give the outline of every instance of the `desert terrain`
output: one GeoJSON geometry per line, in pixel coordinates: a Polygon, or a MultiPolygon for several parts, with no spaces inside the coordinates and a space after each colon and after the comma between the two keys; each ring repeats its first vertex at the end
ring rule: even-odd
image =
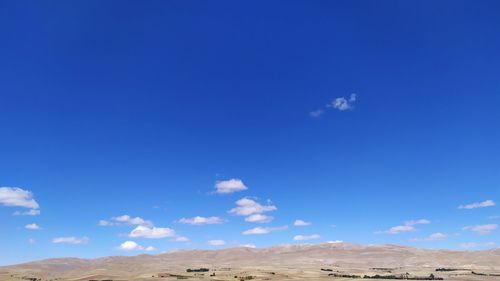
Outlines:
{"type": "Polygon", "coordinates": [[[16,265],[0,267],[0,280],[10,281],[35,280],[39,281],[58,280],[86,281],[91,280],[101,281],[106,280],[231,280],[243,281],[248,280],[354,280],[358,279],[399,280],[458,280],[462,281],[485,280],[500,280],[500,249],[473,251],[432,250],[390,245],[362,245],[343,243],[300,245],[287,245],[258,249],[238,247],[219,250],[187,250],[164,253],[156,255],[141,255],[128,257],[120,256],[91,259],[66,258],[45,260],[16,265]]]}

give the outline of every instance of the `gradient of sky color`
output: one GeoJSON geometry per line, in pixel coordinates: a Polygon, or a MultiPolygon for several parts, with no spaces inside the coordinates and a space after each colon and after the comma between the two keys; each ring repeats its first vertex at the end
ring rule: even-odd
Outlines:
{"type": "Polygon", "coordinates": [[[356,243],[393,243],[427,248],[482,249],[500,245],[500,118],[500,1],[44,1],[4,1],[0,3],[0,192],[0,265],[61,256],[93,257],[163,251],[187,248],[218,248],[244,245],[262,247],[286,243],[315,243],[339,240],[356,243]]]}

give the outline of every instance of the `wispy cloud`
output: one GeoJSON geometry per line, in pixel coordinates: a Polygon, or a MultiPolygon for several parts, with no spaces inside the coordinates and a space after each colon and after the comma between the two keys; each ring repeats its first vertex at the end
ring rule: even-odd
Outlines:
{"type": "Polygon", "coordinates": [[[420,219],[418,220],[410,220],[403,223],[405,224],[395,226],[383,232],[383,233],[392,234],[398,234],[408,232],[412,232],[416,230],[415,225],[426,224],[430,224],[430,221],[426,219],[420,219]]]}
{"type": "Polygon", "coordinates": [[[300,219],[296,219],[298,220],[295,220],[293,225],[296,226],[308,226],[312,224],[310,223],[300,219]]]}
{"type": "Polygon", "coordinates": [[[215,185],[216,193],[221,194],[227,194],[245,190],[249,189],[248,188],[243,182],[242,180],[235,178],[221,181],[217,181],[215,185]]]}
{"type": "Polygon", "coordinates": [[[319,109],[309,112],[309,115],[314,118],[320,117],[322,115],[326,113],[325,109],[331,109],[342,111],[350,110],[354,108],[354,105],[357,99],[357,94],[353,93],[348,97],[338,97],[326,105],[324,109],[319,109]]]}
{"type": "Polygon", "coordinates": [[[245,218],[245,221],[249,222],[262,223],[267,223],[271,222],[274,218],[271,216],[269,216],[261,214],[254,214],[245,218]]]}
{"type": "Polygon", "coordinates": [[[145,247],[136,243],[137,242],[131,241],[125,241],[125,242],[121,244],[118,248],[119,250],[128,251],[152,251],[156,250],[155,248],[151,246],[145,247]]]}
{"type": "Polygon", "coordinates": [[[141,226],[145,226],[149,227],[153,226],[153,223],[140,217],[132,217],[128,215],[122,215],[120,216],[110,218],[112,219],[106,220],[100,220],[99,223],[100,226],[111,226],[124,225],[137,226],[137,225],[141,226]]]}
{"type": "Polygon", "coordinates": [[[225,222],[222,218],[214,216],[209,217],[195,216],[197,217],[189,218],[181,218],[178,223],[193,225],[200,225],[221,224],[225,222]]]}
{"type": "Polygon", "coordinates": [[[25,225],[25,228],[29,230],[40,230],[41,228],[40,226],[35,223],[33,223],[25,225]]]}
{"type": "Polygon", "coordinates": [[[226,244],[227,243],[223,240],[211,240],[207,241],[208,244],[212,246],[222,246],[226,244]]]}
{"type": "Polygon", "coordinates": [[[135,238],[139,238],[158,239],[170,237],[175,237],[176,233],[173,229],[169,228],[153,227],[142,226],[138,226],[130,232],[129,237],[135,238]]]}
{"type": "Polygon", "coordinates": [[[78,237],[71,236],[69,237],[57,237],[52,239],[52,243],[59,244],[85,244],[89,242],[89,238],[87,237],[82,237],[78,238],[78,237]]]}
{"type": "Polygon", "coordinates": [[[0,205],[12,207],[22,207],[32,209],[39,209],[39,205],[33,197],[33,192],[29,191],[16,187],[0,187],[0,205]]]}
{"type": "Polygon", "coordinates": [[[462,209],[471,209],[482,208],[494,206],[497,204],[492,200],[484,200],[486,201],[471,203],[472,204],[461,205],[457,208],[462,209]]]}
{"type": "Polygon", "coordinates": [[[463,230],[467,230],[475,232],[481,235],[486,235],[490,233],[498,228],[498,225],[496,224],[484,224],[486,225],[482,225],[468,226],[464,227],[463,230]]]}
{"type": "Polygon", "coordinates": [[[459,247],[466,249],[470,249],[482,247],[480,248],[489,248],[497,246],[495,242],[477,243],[479,242],[465,242],[459,244],[459,247]]]}
{"type": "Polygon", "coordinates": [[[15,216],[36,216],[40,215],[40,210],[38,209],[30,209],[32,210],[22,211],[16,211],[12,214],[15,216]]]}
{"type": "Polygon", "coordinates": [[[279,227],[256,227],[242,232],[243,235],[254,235],[267,234],[272,232],[285,230],[288,229],[288,226],[283,226],[279,227]]]}
{"type": "Polygon", "coordinates": [[[276,206],[272,205],[268,203],[267,205],[262,205],[255,201],[251,199],[247,198],[243,198],[235,202],[237,206],[229,211],[229,213],[236,215],[243,216],[248,216],[254,214],[258,214],[266,212],[273,211],[277,210],[276,206]]]}
{"type": "Polygon", "coordinates": [[[305,241],[310,240],[317,239],[321,238],[321,236],[317,234],[312,234],[314,235],[297,235],[293,237],[293,240],[298,241],[305,241]]]}
{"type": "Polygon", "coordinates": [[[422,238],[414,238],[410,240],[416,242],[421,241],[441,241],[446,239],[447,237],[448,236],[440,232],[435,232],[437,233],[432,233],[432,234],[426,237],[422,238]]]}

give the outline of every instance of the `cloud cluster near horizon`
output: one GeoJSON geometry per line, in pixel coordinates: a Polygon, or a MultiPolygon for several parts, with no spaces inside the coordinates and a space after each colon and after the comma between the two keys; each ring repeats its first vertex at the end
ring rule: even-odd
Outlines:
{"type": "Polygon", "coordinates": [[[349,97],[338,97],[326,105],[324,109],[318,109],[310,112],[310,116],[314,118],[315,118],[319,117],[325,113],[327,109],[334,109],[340,111],[352,110],[357,99],[357,95],[356,93],[352,93],[349,97]]]}

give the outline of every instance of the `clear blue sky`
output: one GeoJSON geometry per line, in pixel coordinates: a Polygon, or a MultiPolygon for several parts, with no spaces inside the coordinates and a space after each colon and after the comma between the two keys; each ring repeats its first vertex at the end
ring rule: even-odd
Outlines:
{"type": "Polygon", "coordinates": [[[250,244],[261,247],[285,243],[316,243],[337,240],[358,243],[392,243],[430,248],[481,249],[500,245],[500,197],[500,2],[494,1],[106,1],[1,1],[0,14],[0,265],[50,257],[68,256],[89,257],[142,253],[150,246],[156,249],[150,253],[182,248],[219,248],[250,244]],[[299,219],[311,224],[306,226],[293,225],[299,219]],[[230,212],[241,198],[242,208],[230,212]],[[189,225],[195,216],[202,225],[189,225]]]}

